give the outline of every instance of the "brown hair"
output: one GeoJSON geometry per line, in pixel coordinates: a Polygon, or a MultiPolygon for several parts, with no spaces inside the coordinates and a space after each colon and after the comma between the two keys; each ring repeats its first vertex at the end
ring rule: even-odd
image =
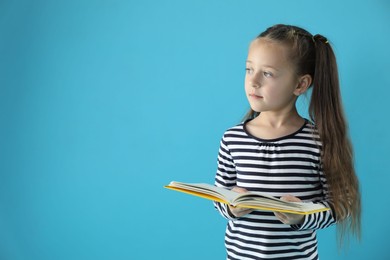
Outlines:
{"type": "MultiPolygon", "coordinates": [[[[309,74],[313,78],[311,99],[309,107],[309,114],[311,119],[315,124],[322,142],[322,167],[326,177],[334,215],[337,221],[338,241],[340,247],[349,231],[359,239],[361,235],[361,206],[359,186],[353,163],[353,149],[348,135],[348,131],[341,100],[337,65],[335,56],[331,46],[326,38],[318,34],[314,36],[304,29],[294,26],[278,24],[269,28],[256,38],[266,38],[275,42],[283,44],[291,48],[290,58],[295,65],[297,76],[309,74]]],[[[260,114],[250,109],[244,119],[251,119],[260,114]]]]}

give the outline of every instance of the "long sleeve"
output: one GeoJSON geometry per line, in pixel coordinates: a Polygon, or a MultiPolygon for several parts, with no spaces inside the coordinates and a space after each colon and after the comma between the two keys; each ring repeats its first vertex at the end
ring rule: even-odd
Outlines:
{"type": "Polygon", "coordinates": [[[320,203],[329,208],[330,210],[322,212],[306,215],[304,221],[301,225],[292,225],[292,228],[299,230],[316,230],[326,228],[336,223],[336,218],[334,217],[334,213],[330,195],[329,194],[328,187],[325,175],[321,168],[320,173],[320,181],[323,188],[324,199],[315,203],[320,203]]]}
{"type": "MultiPolygon", "coordinates": [[[[218,164],[217,171],[215,179],[215,186],[224,188],[229,189],[233,188],[236,184],[236,172],[234,162],[227,145],[225,141],[225,136],[221,139],[217,162],[218,164]]],[[[227,205],[223,203],[215,202],[214,203],[215,208],[219,211],[221,215],[227,219],[233,219],[235,218],[230,212],[227,205]]]]}

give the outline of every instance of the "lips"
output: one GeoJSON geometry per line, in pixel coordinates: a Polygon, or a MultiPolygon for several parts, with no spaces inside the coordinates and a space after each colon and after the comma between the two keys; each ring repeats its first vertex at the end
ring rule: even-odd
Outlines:
{"type": "Polygon", "coordinates": [[[249,94],[250,97],[256,99],[260,99],[264,97],[259,95],[258,95],[251,93],[253,94],[249,94]]]}

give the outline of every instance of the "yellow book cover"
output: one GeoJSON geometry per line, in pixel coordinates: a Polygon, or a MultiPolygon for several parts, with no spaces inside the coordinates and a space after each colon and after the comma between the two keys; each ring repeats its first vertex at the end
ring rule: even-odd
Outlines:
{"type": "Polygon", "coordinates": [[[185,193],[210,200],[240,207],[258,209],[268,211],[292,213],[304,215],[329,210],[325,205],[309,202],[287,202],[274,197],[257,192],[239,193],[219,187],[203,183],[186,183],[173,181],[168,185],[164,186],[165,188],[185,193]]]}

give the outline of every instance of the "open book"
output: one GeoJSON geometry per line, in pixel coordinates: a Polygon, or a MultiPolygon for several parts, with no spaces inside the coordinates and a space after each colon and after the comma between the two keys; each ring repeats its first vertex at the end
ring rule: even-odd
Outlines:
{"type": "Polygon", "coordinates": [[[168,185],[164,187],[166,188],[189,194],[211,200],[240,207],[259,209],[269,211],[292,213],[304,215],[328,210],[330,209],[321,204],[317,204],[310,202],[291,202],[283,201],[277,198],[257,192],[239,193],[219,187],[208,184],[198,183],[199,184],[176,182],[173,181],[168,185]]]}

